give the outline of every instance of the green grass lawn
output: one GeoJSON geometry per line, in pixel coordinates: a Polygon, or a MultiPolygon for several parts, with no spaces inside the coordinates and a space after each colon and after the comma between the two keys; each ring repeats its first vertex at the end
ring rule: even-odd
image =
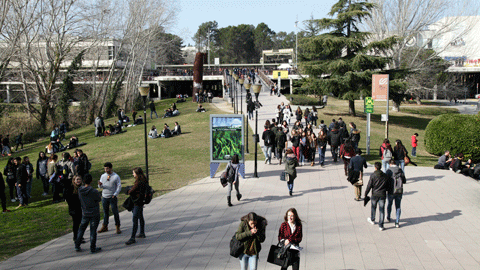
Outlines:
{"type": "MultiPolygon", "coordinates": [[[[156,192],[155,196],[159,196],[165,193],[179,188],[209,175],[209,114],[226,114],[210,104],[203,104],[208,113],[195,113],[196,103],[188,102],[176,104],[181,114],[176,117],[162,119],[163,111],[175,100],[167,99],[156,103],[157,112],[160,118],[150,120],[150,111],[147,111],[147,133],[154,124],[160,132],[166,122],[172,129],[176,120],[181,125],[183,134],[166,139],[162,138],[148,139],[148,154],[150,183],[156,192]]],[[[52,205],[51,195],[47,197],[41,197],[42,187],[40,180],[34,179],[32,194],[29,207],[16,210],[17,203],[11,203],[7,188],[5,189],[8,202],[7,206],[11,213],[0,215],[0,260],[4,260],[67,233],[71,232],[71,219],[68,213],[66,202],[52,205]]],[[[94,125],[90,125],[67,133],[67,138],[73,135],[78,136],[80,141],[88,144],[81,147],[92,163],[91,173],[94,179],[95,186],[103,171],[103,164],[108,161],[112,162],[114,171],[120,175],[123,187],[133,184],[132,169],[137,166],[145,168],[144,125],[126,128],[124,133],[107,137],[94,137],[94,125]]],[[[35,168],[39,152],[44,150],[49,141],[47,138],[31,144],[25,145],[25,150],[11,156],[29,156],[35,168]]],[[[254,146],[250,128],[249,133],[249,150],[250,154],[246,154],[246,160],[254,160],[254,146]]],[[[3,156],[0,160],[0,168],[4,168],[8,158],[3,156]]],[[[119,204],[123,203],[127,196],[123,192],[119,197],[119,204]]],[[[115,123],[116,118],[105,119],[106,125],[115,123]]],[[[257,156],[261,158],[261,149],[257,156]]],[[[71,155],[74,150],[69,150],[71,155]]]]}
{"type": "MultiPolygon", "coordinates": [[[[172,128],[176,120],[181,125],[183,134],[169,139],[148,139],[148,150],[150,183],[157,192],[155,196],[174,190],[205,177],[209,175],[209,114],[226,114],[212,105],[205,104],[208,113],[195,113],[196,103],[189,102],[176,104],[181,114],[173,118],[149,120],[150,111],[147,111],[147,131],[154,125],[161,130],[165,122],[172,128]]],[[[71,222],[66,203],[52,204],[51,196],[41,197],[42,189],[40,180],[34,179],[32,194],[29,207],[15,210],[16,203],[8,202],[8,208],[13,212],[0,215],[0,260],[4,260],[67,233],[71,232],[71,222]]],[[[145,168],[144,141],[144,125],[126,128],[124,133],[108,137],[94,137],[93,124],[67,133],[67,137],[74,135],[87,144],[81,147],[92,163],[91,173],[95,184],[103,172],[103,164],[108,161],[113,162],[113,170],[121,176],[123,188],[133,184],[132,169],[138,166],[145,168]]],[[[415,110],[405,108],[398,112],[390,112],[389,138],[393,141],[397,139],[402,140],[410,153],[410,138],[413,133],[419,133],[418,157],[413,159],[421,166],[434,166],[438,158],[425,152],[423,140],[425,127],[434,116],[444,112],[444,108],[418,106],[415,110]]],[[[359,146],[365,151],[366,127],[366,116],[363,112],[363,101],[356,101],[357,118],[349,116],[347,102],[329,97],[327,108],[319,110],[319,120],[324,119],[326,124],[330,123],[332,118],[342,117],[346,123],[353,121],[362,132],[359,146]]],[[[372,116],[371,147],[371,155],[365,155],[369,163],[379,160],[378,149],[385,136],[385,125],[380,120],[380,115],[385,108],[385,103],[383,108],[375,108],[375,112],[372,116]]],[[[39,152],[44,150],[49,140],[45,139],[24,146],[27,149],[12,156],[29,156],[35,167],[39,152]]],[[[246,160],[254,160],[254,146],[251,128],[248,137],[250,154],[246,154],[246,160]]],[[[174,100],[168,99],[156,103],[157,111],[160,115],[174,100]]],[[[3,156],[0,160],[0,167],[4,168],[8,158],[3,156]]],[[[105,119],[106,125],[115,123],[116,118],[105,119]]],[[[123,192],[119,197],[119,205],[127,198],[123,192]]],[[[263,154],[259,148],[258,159],[262,160],[263,154]]],[[[8,186],[5,190],[9,201],[8,186]]]]}

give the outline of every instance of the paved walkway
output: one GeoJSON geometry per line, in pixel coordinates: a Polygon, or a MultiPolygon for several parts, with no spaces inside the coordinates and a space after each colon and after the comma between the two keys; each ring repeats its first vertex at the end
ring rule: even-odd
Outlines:
{"type": "MultiPolygon", "coordinates": [[[[295,207],[304,222],[304,237],[301,245],[304,249],[301,254],[301,269],[480,269],[480,185],[474,180],[449,171],[407,166],[406,170],[407,182],[402,203],[401,228],[395,228],[393,223],[385,223],[386,230],[381,232],[366,221],[370,213],[369,206],[363,208],[363,202],[355,202],[353,187],[346,181],[341,163],[334,164],[327,155],[326,167],[306,166],[298,168],[298,177],[295,181],[294,196],[290,197],[285,183],[279,181],[279,173],[284,168],[275,161],[272,165],[258,164],[259,178],[252,178],[253,162],[246,162],[247,178],[241,180],[240,189],[244,199],[227,208],[225,189],[220,186],[218,178],[206,178],[157,198],[145,208],[147,238],[138,240],[137,244],[128,247],[123,244],[128,240],[131,227],[131,212],[122,212],[120,216],[124,233],[118,236],[112,231],[98,235],[98,245],[104,249],[101,253],[93,255],[86,251],[79,253],[74,252],[71,233],[51,241],[1,263],[0,269],[240,269],[238,260],[229,256],[229,241],[236,230],[241,216],[254,211],[268,220],[267,234],[260,257],[258,269],[279,269],[265,261],[271,244],[276,244],[279,227],[288,208],[295,207]]],[[[260,112],[261,118],[272,118],[273,107],[281,101],[262,92],[260,99],[264,106],[260,112]]],[[[366,171],[366,180],[374,170],[370,166],[366,171]]],[[[88,243],[82,246],[88,251],[88,243]]]]}

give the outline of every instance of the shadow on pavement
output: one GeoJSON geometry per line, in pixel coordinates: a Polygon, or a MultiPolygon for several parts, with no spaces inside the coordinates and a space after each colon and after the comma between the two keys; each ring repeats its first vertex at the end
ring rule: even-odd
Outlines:
{"type": "Polygon", "coordinates": [[[435,181],[437,179],[441,179],[445,177],[446,176],[440,175],[442,176],[435,176],[431,175],[433,176],[427,176],[415,177],[407,178],[407,185],[409,182],[426,181],[435,181]]]}
{"type": "Polygon", "coordinates": [[[404,226],[409,226],[432,221],[445,221],[461,215],[462,215],[461,210],[452,210],[451,212],[447,213],[438,213],[434,215],[430,215],[422,217],[417,217],[411,218],[401,219],[401,226],[406,227],[404,226]]]}

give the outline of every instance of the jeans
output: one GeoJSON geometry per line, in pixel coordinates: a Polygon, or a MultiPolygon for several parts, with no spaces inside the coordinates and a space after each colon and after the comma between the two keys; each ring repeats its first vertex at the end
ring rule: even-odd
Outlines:
{"type": "Polygon", "coordinates": [[[384,197],[380,197],[372,196],[371,199],[371,220],[374,221],[375,221],[375,217],[377,204],[378,202],[379,208],[379,221],[378,223],[380,228],[383,228],[384,222],[385,206],[385,202],[386,198],[384,197]]]}
{"type": "Polygon", "coordinates": [[[53,180],[52,185],[53,198],[52,198],[54,202],[57,201],[61,200],[61,198],[59,194],[62,192],[63,186],[62,188],[61,183],[56,183],[58,182],[54,181],[53,180]]]}
{"type": "Polygon", "coordinates": [[[78,235],[78,231],[82,220],[82,213],[74,214],[76,215],[71,215],[73,223],[73,232],[74,236],[73,238],[75,242],[76,240],[78,235]]]}
{"type": "Polygon", "coordinates": [[[92,252],[96,249],[97,231],[98,226],[100,221],[100,216],[96,216],[94,217],[82,217],[81,223],[79,228],[78,230],[77,237],[75,242],[75,246],[76,248],[80,248],[81,242],[86,229],[90,223],[90,248],[92,252]]]}
{"type": "Polygon", "coordinates": [[[227,196],[231,196],[231,192],[233,188],[232,186],[234,186],[236,191],[237,195],[240,194],[239,189],[239,179],[234,183],[236,184],[233,184],[229,182],[227,182],[227,196]]]}
{"type": "Polygon", "coordinates": [[[21,205],[28,205],[28,197],[26,193],[26,186],[24,185],[20,186],[22,187],[17,186],[17,192],[20,206],[21,205]]]}
{"type": "Polygon", "coordinates": [[[9,191],[10,199],[14,199],[18,196],[16,194],[15,179],[11,180],[13,179],[7,179],[7,183],[9,188],[9,191]]]}
{"type": "Polygon", "coordinates": [[[293,192],[294,182],[294,180],[289,180],[287,183],[288,190],[291,192],[293,192]]]}
{"type": "Polygon", "coordinates": [[[132,218],[133,224],[131,238],[131,239],[135,239],[136,233],[138,229],[138,224],[140,221],[140,233],[141,235],[145,234],[145,223],[143,213],[143,205],[134,205],[133,212],[132,210],[133,216],[133,220],[132,218]]]}
{"type": "Polygon", "coordinates": [[[106,198],[102,197],[102,204],[104,212],[104,218],[103,223],[104,225],[108,225],[109,223],[109,209],[111,204],[112,211],[114,215],[115,223],[116,226],[120,226],[120,222],[118,209],[117,202],[117,197],[111,198],[106,198]]]}
{"type": "Polygon", "coordinates": [[[389,161],[386,161],[382,159],[382,168],[383,168],[382,170],[385,174],[386,172],[389,168],[390,167],[389,165],[389,161]]]}
{"type": "Polygon", "coordinates": [[[414,157],[416,157],[416,147],[412,147],[411,155],[414,157]]]}
{"type": "Polygon", "coordinates": [[[30,193],[31,195],[32,183],[32,179],[30,179],[27,181],[26,188],[26,196],[29,198],[31,198],[30,193]]]}
{"type": "Polygon", "coordinates": [[[151,111],[151,120],[152,118],[153,113],[155,113],[157,119],[158,117],[157,112],[155,111],[151,111]]]}
{"type": "Polygon", "coordinates": [[[251,121],[252,120],[254,116],[253,115],[253,111],[248,111],[248,117],[251,121]]]}
{"type": "Polygon", "coordinates": [[[331,149],[331,151],[334,162],[337,162],[338,154],[338,146],[333,146],[332,144],[331,149]]]}
{"type": "Polygon", "coordinates": [[[249,269],[252,270],[256,270],[257,268],[258,259],[258,255],[247,255],[242,253],[239,257],[241,268],[241,270],[245,270],[249,269]]]}
{"type": "Polygon", "coordinates": [[[264,146],[265,154],[264,152],[266,160],[270,163],[271,163],[271,158],[272,148],[274,147],[270,146],[264,146]]]}
{"type": "Polygon", "coordinates": [[[391,215],[392,205],[393,205],[393,201],[395,202],[396,216],[396,222],[394,223],[399,223],[399,221],[401,213],[401,206],[402,194],[397,194],[399,195],[388,195],[387,212],[387,219],[390,219],[391,215]]]}
{"type": "Polygon", "coordinates": [[[325,160],[326,146],[322,146],[324,147],[319,147],[319,163],[323,165],[325,160]]]}
{"type": "Polygon", "coordinates": [[[49,188],[50,182],[49,184],[49,179],[46,175],[44,176],[40,176],[40,178],[42,182],[44,193],[48,193],[49,192],[49,188]]]}
{"type": "Polygon", "coordinates": [[[300,157],[299,162],[303,164],[305,161],[305,157],[302,150],[298,151],[301,153],[299,153],[300,157]]]}
{"type": "Polygon", "coordinates": [[[395,160],[396,165],[400,167],[405,174],[405,161],[403,160],[395,160]]]}

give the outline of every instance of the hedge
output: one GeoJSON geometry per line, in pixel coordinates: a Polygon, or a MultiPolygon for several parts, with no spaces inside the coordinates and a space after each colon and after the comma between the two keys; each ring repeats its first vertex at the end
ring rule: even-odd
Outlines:
{"type": "Polygon", "coordinates": [[[427,152],[439,156],[444,154],[444,151],[449,150],[453,154],[463,153],[466,157],[466,159],[470,158],[475,162],[480,161],[480,117],[476,115],[444,114],[432,119],[427,126],[425,132],[425,144],[427,152]]]}
{"type": "Polygon", "coordinates": [[[303,95],[285,95],[288,100],[290,100],[290,104],[292,105],[311,106],[319,106],[321,105],[321,101],[317,98],[309,96],[303,95]]]}

